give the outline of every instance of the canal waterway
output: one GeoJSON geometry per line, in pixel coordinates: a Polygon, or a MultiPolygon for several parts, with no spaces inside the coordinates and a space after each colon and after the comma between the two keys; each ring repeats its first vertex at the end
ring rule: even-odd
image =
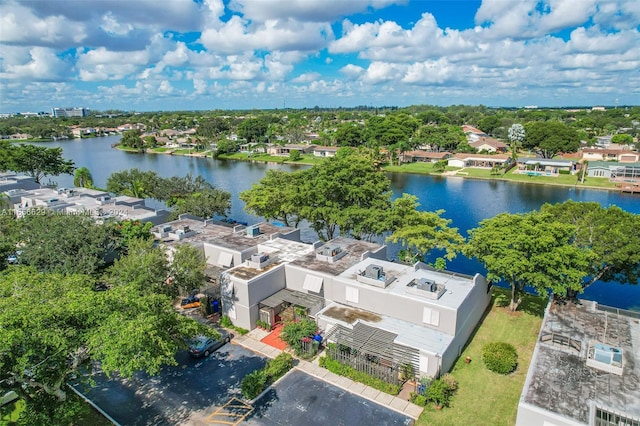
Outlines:
{"type": "MultiPolygon", "coordinates": [[[[438,177],[421,175],[389,173],[394,197],[406,193],[417,196],[423,210],[445,210],[444,217],[452,220],[452,225],[458,228],[464,236],[482,220],[503,212],[515,213],[531,211],[546,203],[562,202],[568,200],[597,202],[604,206],[616,205],[627,211],[640,214],[640,195],[612,191],[497,181],[479,180],[454,177],[438,177]]],[[[141,154],[124,152],[110,147],[119,141],[120,135],[101,138],[44,143],[48,147],[58,146],[63,148],[65,158],[72,159],[77,167],[85,166],[90,169],[96,186],[105,187],[108,176],[113,172],[133,168],[156,171],[162,177],[183,176],[189,173],[202,176],[220,188],[230,192],[232,196],[231,215],[234,219],[251,223],[262,219],[245,213],[243,202],[236,197],[262,178],[266,170],[274,168],[290,171],[307,166],[222,160],[161,154],[141,154]]],[[[598,282],[587,289],[582,297],[620,308],[640,310],[640,286],[598,282]]],[[[475,261],[460,256],[449,263],[448,268],[458,272],[471,274],[484,269],[475,261]]],[[[62,187],[73,186],[73,176],[60,176],[52,178],[62,187]]],[[[399,247],[391,244],[387,253],[391,259],[396,255],[399,247]]],[[[305,240],[313,239],[312,232],[308,230],[302,234],[305,240]]]]}

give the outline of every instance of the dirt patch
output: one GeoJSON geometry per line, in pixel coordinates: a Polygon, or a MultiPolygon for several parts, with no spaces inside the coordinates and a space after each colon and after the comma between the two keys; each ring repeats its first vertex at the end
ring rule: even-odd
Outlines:
{"type": "Polygon", "coordinates": [[[335,307],[335,306],[326,310],[323,314],[329,317],[343,321],[347,323],[352,323],[359,319],[372,322],[378,322],[383,319],[375,313],[353,308],[341,307],[335,307]]]}

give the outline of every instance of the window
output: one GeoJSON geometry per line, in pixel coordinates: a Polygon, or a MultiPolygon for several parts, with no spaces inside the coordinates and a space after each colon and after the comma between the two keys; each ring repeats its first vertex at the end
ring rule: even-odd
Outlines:
{"type": "Polygon", "coordinates": [[[424,323],[436,326],[440,325],[439,324],[439,311],[426,307],[424,307],[423,310],[423,321],[424,323]]]}
{"type": "Polygon", "coordinates": [[[359,303],[359,289],[352,287],[347,286],[346,289],[346,301],[349,302],[355,303],[359,303]]]}

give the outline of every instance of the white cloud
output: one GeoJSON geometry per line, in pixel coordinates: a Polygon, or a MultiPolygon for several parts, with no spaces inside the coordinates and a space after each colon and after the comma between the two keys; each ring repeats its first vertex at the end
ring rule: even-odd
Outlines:
{"type": "Polygon", "coordinates": [[[6,79],[25,81],[57,81],[68,80],[71,67],[68,63],[56,55],[55,51],[51,49],[42,47],[34,47],[30,49],[26,49],[19,47],[7,47],[2,54],[0,77],[6,79]]]}
{"type": "Polygon", "coordinates": [[[209,50],[231,54],[256,50],[311,51],[322,49],[333,35],[330,25],[322,23],[316,23],[302,22],[291,19],[285,20],[270,20],[260,23],[252,23],[238,16],[233,16],[230,20],[220,27],[208,28],[202,32],[200,42],[209,50]]]}
{"type": "Polygon", "coordinates": [[[297,20],[311,22],[332,22],[343,16],[366,11],[370,9],[381,9],[393,4],[403,4],[408,0],[289,0],[285,1],[279,0],[232,0],[229,5],[230,8],[243,14],[245,18],[263,22],[269,20],[288,18],[293,18],[297,20]]]}
{"type": "Polygon", "coordinates": [[[296,83],[305,83],[314,81],[318,80],[323,76],[319,73],[315,72],[311,72],[307,73],[304,73],[295,78],[291,80],[291,82],[296,83]]]}
{"type": "Polygon", "coordinates": [[[348,64],[340,69],[340,72],[344,74],[346,76],[352,79],[354,79],[358,77],[364,73],[365,69],[359,66],[354,65],[352,64],[348,64]]]}

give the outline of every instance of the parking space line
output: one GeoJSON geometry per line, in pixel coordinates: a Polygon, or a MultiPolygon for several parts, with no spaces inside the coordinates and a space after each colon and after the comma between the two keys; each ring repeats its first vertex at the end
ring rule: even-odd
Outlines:
{"type": "Polygon", "coordinates": [[[242,401],[237,398],[233,397],[229,401],[212,413],[206,418],[206,422],[210,424],[238,425],[240,423],[254,410],[253,406],[242,401]]]}

